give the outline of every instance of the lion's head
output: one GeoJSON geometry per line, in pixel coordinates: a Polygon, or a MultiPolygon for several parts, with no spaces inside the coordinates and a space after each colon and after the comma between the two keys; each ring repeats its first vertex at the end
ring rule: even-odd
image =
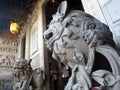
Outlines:
{"type": "Polygon", "coordinates": [[[86,13],[79,10],[75,10],[67,11],[67,2],[65,1],[63,1],[59,6],[55,15],[53,15],[53,19],[52,19],[48,28],[44,33],[44,40],[49,50],[51,50],[53,53],[52,57],[60,61],[64,61],[69,59],[69,61],[75,61],[73,57],[75,56],[73,56],[76,51],[83,54],[86,60],[86,62],[88,58],[90,53],[89,54],[89,50],[91,47],[95,47],[99,45],[103,45],[108,43],[112,45],[114,45],[114,43],[111,31],[109,30],[108,26],[102,23],[92,16],[86,13]]]}

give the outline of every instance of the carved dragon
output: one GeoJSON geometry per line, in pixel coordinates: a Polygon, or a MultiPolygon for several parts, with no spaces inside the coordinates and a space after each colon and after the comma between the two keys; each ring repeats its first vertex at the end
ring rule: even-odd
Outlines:
{"type": "Polygon", "coordinates": [[[120,69],[119,71],[120,65],[120,57],[118,51],[115,49],[115,45],[112,34],[108,26],[103,23],[102,23],[92,16],[84,12],[77,10],[67,11],[67,2],[63,1],[59,6],[55,15],[53,15],[53,19],[50,23],[49,27],[44,33],[44,39],[45,43],[49,50],[53,52],[52,57],[60,62],[67,62],[67,63],[72,70],[72,73],[65,88],[65,90],[90,90],[95,87],[94,86],[94,82],[98,84],[98,86],[99,90],[119,90],[120,88],[120,83],[119,85],[120,79],[120,69]],[[98,52],[102,57],[103,55],[105,59],[101,58],[101,62],[106,61],[108,62],[110,67],[108,68],[101,68],[97,67],[97,69],[93,67],[97,64],[94,63],[99,60],[96,55],[98,52]]]}

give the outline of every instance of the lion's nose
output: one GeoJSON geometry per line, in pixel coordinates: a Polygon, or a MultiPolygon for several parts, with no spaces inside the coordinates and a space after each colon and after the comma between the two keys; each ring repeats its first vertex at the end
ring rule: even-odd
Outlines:
{"type": "Polygon", "coordinates": [[[44,34],[44,39],[47,40],[49,40],[52,36],[53,38],[53,32],[51,32],[47,34],[44,34]]]}

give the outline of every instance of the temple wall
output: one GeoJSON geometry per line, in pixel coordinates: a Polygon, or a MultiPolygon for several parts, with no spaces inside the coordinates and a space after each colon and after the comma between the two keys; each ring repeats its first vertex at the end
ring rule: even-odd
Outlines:
{"type": "Polygon", "coordinates": [[[83,6],[85,10],[85,12],[86,12],[92,15],[102,22],[107,24],[110,28],[111,32],[112,31],[114,39],[118,47],[120,48],[120,40],[119,42],[120,36],[120,6],[119,8],[120,4],[119,0],[82,0],[83,6]]]}
{"type": "MultiPolygon", "coordinates": [[[[48,81],[49,77],[48,67],[47,63],[48,65],[47,50],[48,49],[44,48],[43,37],[43,29],[44,31],[46,27],[45,20],[46,22],[45,18],[44,5],[45,4],[47,0],[39,0],[37,4],[36,4],[34,9],[31,15],[29,15],[29,17],[27,21],[26,20],[26,25],[21,29],[23,29],[20,35],[21,39],[20,38],[21,42],[21,48],[20,46],[21,53],[23,52],[22,48],[23,49],[22,45],[23,45],[22,39],[25,37],[25,51],[24,49],[25,53],[25,57],[23,58],[26,58],[28,60],[32,59],[31,65],[33,70],[37,68],[41,68],[45,73],[46,77],[46,81],[45,83],[44,90],[49,90],[49,79],[48,81]]],[[[22,57],[22,55],[23,54],[19,54],[20,57],[22,57]]]]}
{"type": "MultiPolygon", "coordinates": [[[[1,37],[0,35],[0,90],[9,90],[7,89],[12,90],[11,80],[12,76],[12,68],[11,70],[14,61],[16,57],[17,58],[18,58],[19,48],[19,40],[16,39],[15,42],[13,39],[15,38],[11,39],[4,34],[3,33],[1,37]]],[[[11,34],[6,35],[8,36],[11,34]]]]}

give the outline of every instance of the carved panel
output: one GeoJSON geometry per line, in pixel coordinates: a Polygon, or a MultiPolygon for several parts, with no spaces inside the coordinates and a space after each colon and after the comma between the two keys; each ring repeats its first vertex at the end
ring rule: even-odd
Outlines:
{"type": "Polygon", "coordinates": [[[109,26],[111,31],[112,31],[114,37],[115,43],[116,43],[118,48],[120,48],[120,40],[119,42],[120,36],[120,14],[119,16],[120,12],[119,9],[120,9],[119,5],[120,7],[120,3],[119,0],[109,0],[109,2],[105,4],[103,5],[105,6],[101,6],[101,8],[103,11],[105,17],[109,26]]]}
{"type": "Polygon", "coordinates": [[[31,34],[31,55],[32,55],[37,51],[38,47],[38,24],[36,22],[32,29],[31,34]]]}
{"type": "Polygon", "coordinates": [[[12,87],[11,80],[12,82],[12,70],[13,69],[9,68],[0,67],[0,90],[13,90],[12,87]]]}
{"type": "Polygon", "coordinates": [[[117,9],[120,5],[119,0],[113,0],[108,4],[106,6],[107,10],[111,18],[113,23],[114,23],[120,20],[120,11],[117,9]],[[113,9],[113,7],[114,7],[114,8],[113,9]]]}
{"type": "Polygon", "coordinates": [[[12,87],[11,83],[11,79],[3,78],[2,80],[0,77],[0,90],[13,90],[12,87]]]}
{"type": "Polygon", "coordinates": [[[9,40],[4,39],[6,40],[2,39],[0,43],[0,53],[4,53],[2,52],[7,53],[17,54],[18,52],[18,42],[13,42],[9,40]]]}
{"type": "Polygon", "coordinates": [[[18,41],[11,41],[11,40],[0,37],[0,67],[5,67],[10,68],[12,65],[13,60],[16,58],[17,58],[18,54],[18,41]]]}
{"type": "Polygon", "coordinates": [[[18,57],[18,43],[19,45],[18,40],[14,41],[10,39],[8,39],[4,37],[1,36],[0,39],[0,90],[13,90],[12,87],[11,83],[12,73],[12,65],[14,61],[14,59],[18,57]]]}
{"type": "Polygon", "coordinates": [[[14,62],[15,56],[13,55],[4,56],[6,55],[0,55],[0,67],[5,67],[10,68],[11,67],[13,62],[14,62]]]}
{"type": "Polygon", "coordinates": [[[98,0],[89,0],[91,1],[87,0],[82,0],[83,6],[85,8],[85,12],[86,12],[93,16],[102,22],[107,23],[104,16],[100,6],[98,0]]]}

